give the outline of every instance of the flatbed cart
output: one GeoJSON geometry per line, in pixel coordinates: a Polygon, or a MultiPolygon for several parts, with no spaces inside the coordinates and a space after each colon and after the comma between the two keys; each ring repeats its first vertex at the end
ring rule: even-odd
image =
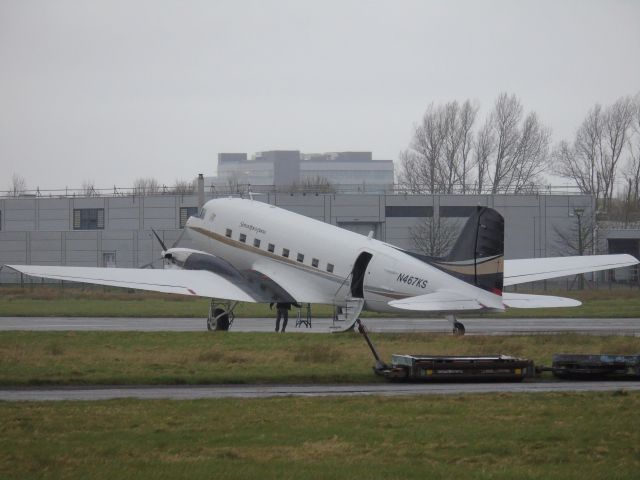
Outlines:
{"type": "Polygon", "coordinates": [[[589,380],[587,379],[610,379],[633,378],[640,378],[640,355],[585,354],[554,354],[551,368],[541,368],[540,371],[551,371],[557,378],[589,380]]]}
{"type": "Polygon", "coordinates": [[[504,355],[474,356],[441,356],[419,355],[392,355],[392,371],[388,372],[383,371],[378,373],[389,378],[403,378],[397,374],[401,372],[405,379],[413,381],[521,381],[529,377],[533,377],[535,373],[533,361],[504,355]]]}
{"type": "Polygon", "coordinates": [[[357,324],[358,330],[364,337],[376,361],[373,372],[392,380],[418,381],[520,381],[535,375],[534,363],[530,360],[503,355],[468,356],[400,355],[396,354],[392,355],[391,366],[382,361],[363,324],[358,319],[357,324]]]}

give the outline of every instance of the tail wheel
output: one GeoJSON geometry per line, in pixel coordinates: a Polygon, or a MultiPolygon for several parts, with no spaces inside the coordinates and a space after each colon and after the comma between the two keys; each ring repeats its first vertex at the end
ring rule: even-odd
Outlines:
{"type": "Polygon", "coordinates": [[[224,310],[220,308],[216,308],[213,312],[213,315],[210,315],[207,320],[207,326],[208,330],[223,331],[229,330],[230,322],[228,313],[224,310]]]}
{"type": "Polygon", "coordinates": [[[461,336],[465,334],[465,328],[463,324],[459,322],[455,321],[457,322],[454,322],[453,330],[453,334],[461,336]]]}

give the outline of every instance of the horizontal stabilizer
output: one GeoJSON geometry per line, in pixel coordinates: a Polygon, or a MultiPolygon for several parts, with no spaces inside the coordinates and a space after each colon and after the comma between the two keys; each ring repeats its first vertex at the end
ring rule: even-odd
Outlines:
{"type": "Polygon", "coordinates": [[[544,308],[567,307],[573,307],[582,305],[580,301],[568,298],[553,296],[526,294],[521,294],[504,292],[502,296],[503,304],[508,307],[515,308],[544,308]]]}
{"type": "Polygon", "coordinates": [[[10,268],[27,275],[58,280],[111,286],[168,293],[250,302],[265,301],[249,293],[244,289],[228,280],[221,275],[206,270],[150,269],[57,266],[15,265],[6,265],[10,268]]]}
{"type": "Polygon", "coordinates": [[[453,291],[441,290],[435,292],[423,295],[415,296],[389,302],[389,305],[396,308],[415,311],[446,311],[469,310],[478,310],[484,308],[477,300],[462,295],[453,291]]]}
{"type": "Polygon", "coordinates": [[[524,283],[596,271],[612,269],[635,265],[639,263],[635,257],[627,254],[619,254],[615,255],[605,255],[558,257],[505,260],[504,265],[504,286],[514,285],[524,283]]]}

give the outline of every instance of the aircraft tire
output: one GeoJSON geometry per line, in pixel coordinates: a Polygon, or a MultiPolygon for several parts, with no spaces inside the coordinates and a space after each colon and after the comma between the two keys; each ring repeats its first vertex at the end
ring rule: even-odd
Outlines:
{"type": "Polygon", "coordinates": [[[222,309],[218,308],[213,311],[213,317],[207,320],[207,326],[208,330],[221,331],[229,331],[229,317],[227,313],[222,309]],[[219,317],[218,316],[224,313],[225,314],[219,317]],[[215,318],[218,317],[216,322],[215,318]]]}
{"type": "Polygon", "coordinates": [[[462,336],[464,335],[466,330],[465,329],[464,325],[461,323],[456,321],[454,324],[453,330],[453,334],[455,335],[462,336]]]}

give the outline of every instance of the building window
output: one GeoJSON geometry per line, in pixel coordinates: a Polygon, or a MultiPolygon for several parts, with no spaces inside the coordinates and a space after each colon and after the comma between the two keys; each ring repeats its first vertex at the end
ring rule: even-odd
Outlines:
{"type": "Polygon", "coordinates": [[[268,245],[268,251],[272,253],[273,253],[275,249],[275,245],[270,243],[268,245]]]}
{"type": "Polygon", "coordinates": [[[453,217],[466,218],[471,216],[475,212],[477,207],[473,206],[440,206],[439,211],[440,217],[453,217]]]}
{"type": "Polygon", "coordinates": [[[240,242],[246,243],[246,234],[240,234],[239,238],[240,242]]]}
{"type": "Polygon", "coordinates": [[[73,209],[73,230],[91,230],[104,229],[104,208],[86,208],[84,209],[73,209]]]}
{"type": "Polygon", "coordinates": [[[304,260],[304,254],[298,253],[297,256],[297,261],[302,263],[304,260]]]}
{"type": "Polygon", "coordinates": [[[226,229],[226,234],[225,232],[226,237],[231,238],[232,236],[232,230],[230,229],[226,229]]]}
{"type": "Polygon", "coordinates": [[[282,256],[288,258],[290,253],[289,250],[290,249],[283,248],[282,252],[282,256]]]}
{"type": "Polygon", "coordinates": [[[184,228],[186,224],[189,217],[194,216],[198,216],[198,207],[180,207],[179,224],[179,228],[184,228]]]}
{"type": "Polygon", "coordinates": [[[319,264],[319,260],[315,258],[313,258],[312,261],[312,266],[316,268],[318,268],[319,264]]]}
{"type": "Polygon", "coordinates": [[[385,206],[385,217],[415,217],[419,218],[426,217],[433,217],[433,206],[406,206],[385,206]]]}
{"type": "Polygon", "coordinates": [[[254,247],[259,248],[260,246],[261,240],[256,238],[257,239],[254,239],[253,245],[254,247]]]}
{"type": "Polygon", "coordinates": [[[334,270],[334,265],[330,263],[328,263],[327,266],[327,272],[328,272],[332,273],[334,270]]]}

